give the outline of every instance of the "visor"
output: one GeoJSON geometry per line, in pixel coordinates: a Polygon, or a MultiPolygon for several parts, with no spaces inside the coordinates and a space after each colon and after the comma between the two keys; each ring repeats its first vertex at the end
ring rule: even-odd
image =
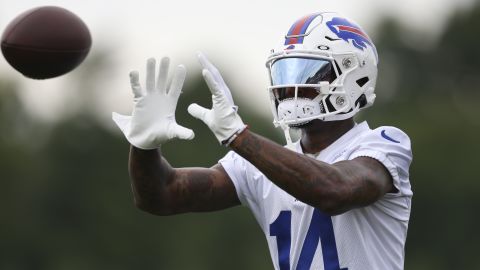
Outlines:
{"type": "Polygon", "coordinates": [[[333,82],[336,78],[335,72],[331,62],[327,60],[315,58],[283,58],[276,61],[271,65],[270,72],[272,82],[272,86],[283,85],[306,84],[317,84],[322,81],[333,82]]]}

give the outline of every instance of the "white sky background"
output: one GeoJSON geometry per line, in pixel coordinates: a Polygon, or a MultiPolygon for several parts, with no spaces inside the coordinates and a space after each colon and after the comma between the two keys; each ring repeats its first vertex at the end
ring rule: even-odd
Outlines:
{"type": "MultiPolygon", "coordinates": [[[[227,83],[235,94],[253,96],[251,109],[258,109],[260,113],[269,114],[267,89],[268,79],[264,63],[269,51],[283,36],[295,20],[309,13],[320,11],[337,11],[355,20],[375,39],[375,25],[384,16],[393,16],[402,20],[405,24],[422,31],[430,31],[434,34],[439,31],[452,12],[460,8],[468,8],[474,0],[406,0],[400,1],[378,0],[346,0],[342,1],[302,0],[262,0],[252,1],[204,0],[200,1],[172,0],[168,1],[140,0],[122,1],[104,0],[100,1],[86,0],[43,1],[39,0],[0,0],[0,32],[15,17],[22,12],[33,7],[47,5],[61,6],[79,15],[89,27],[93,41],[92,51],[107,46],[115,48],[114,58],[117,62],[102,83],[96,106],[100,116],[108,122],[111,110],[129,114],[132,105],[128,76],[129,70],[138,69],[144,75],[145,60],[151,56],[159,57],[167,55],[172,58],[172,64],[185,63],[189,75],[199,72],[200,68],[196,61],[195,53],[201,49],[225,74],[229,74],[227,83]]],[[[73,98],[79,94],[68,88],[69,75],[44,81],[37,81],[24,78],[9,66],[2,56],[0,59],[0,75],[17,79],[21,84],[21,94],[28,108],[38,116],[45,119],[55,119],[74,104],[73,98]]]]}

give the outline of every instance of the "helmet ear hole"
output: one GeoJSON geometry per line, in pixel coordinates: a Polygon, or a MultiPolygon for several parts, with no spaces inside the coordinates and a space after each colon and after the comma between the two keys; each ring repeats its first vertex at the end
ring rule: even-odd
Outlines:
{"type": "Polygon", "coordinates": [[[367,103],[367,99],[365,95],[366,94],[362,94],[357,100],[356,99],[355,106],[359,105],[359,108],[364,108],[367,103]]]}
{"type": "Polygon", "coordinates": [[[368,84],[369,79],[368,77],[364,77],[359,79],[355,82],[361,87],[363,87],[367,82],[368,84]]]}

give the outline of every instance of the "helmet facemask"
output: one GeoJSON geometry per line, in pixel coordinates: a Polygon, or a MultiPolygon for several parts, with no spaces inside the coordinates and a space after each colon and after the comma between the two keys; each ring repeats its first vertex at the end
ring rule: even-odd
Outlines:
{"type": "Polygon", "coordinates": [[[352,110],[351,101],[347,95],[343,83],[343,79],[347,73],[356,68],[357,63],[355,55],[343,55],[335,57],[331,55],[323,54],[303,54],[299,53],[289,54],[286,52],[280,55],[270,57],[267,63],[270,75],[271,85],[268,89],[270,97],[275,126],[285,125],[292,126],[297,126],[302,125],[316,119],[320,119],[325,121],[338,120],[349,118],[352,110]],[[345,63],[349,67],[342,73],[335,59],[339,57],[344,60],[348,59],[349,63],[345,63]]]}

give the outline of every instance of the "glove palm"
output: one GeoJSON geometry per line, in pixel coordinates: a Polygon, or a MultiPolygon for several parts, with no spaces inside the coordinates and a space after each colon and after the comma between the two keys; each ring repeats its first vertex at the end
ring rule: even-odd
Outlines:
{"type": "Polygon", "coordinates": [[[155,60],[150,58],[147,62],[146,91],[143,90],[139,82],[139,76],[138,72],[130,72],[130,78],[131,84],[134,95],[134,108],[131,116],[120,115],[116,113],[112,113],[112,118],[130,143],[138,148],[145,149],[154,149],[174,138],[187,139],[193,139],[194,135],[193,131],[177,124],[175,118],[175,112],[178,99],[182,89],[186,74],[186,70],[184,66],[178,66],[172,80],[170,87],[167,87],[167,79],[169,63],[169,58],[163,58],[161,62],[157,81],[155,81],[155,60]]]}

